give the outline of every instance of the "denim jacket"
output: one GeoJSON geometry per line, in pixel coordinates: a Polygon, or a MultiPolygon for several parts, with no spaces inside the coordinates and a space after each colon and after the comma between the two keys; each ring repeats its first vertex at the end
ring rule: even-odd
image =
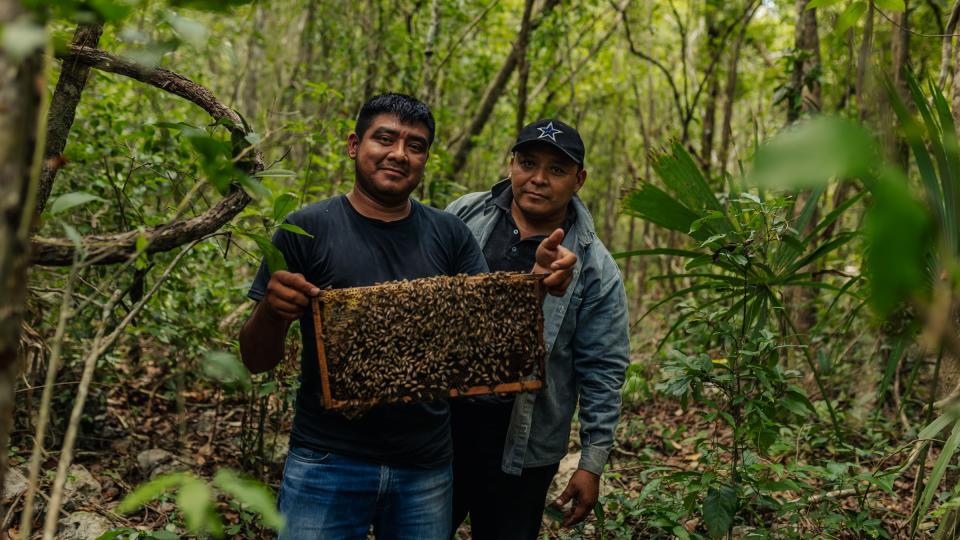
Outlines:
{"type": "MultiPolygon", "coordinates": [[[[579,399],[580,439],[582,451],[578,468],[600,475],[614,443],[614,431],[619,417],[621,401],[620,393],[629,359],[629,345],[625,290],[618,267],[605,247],[596,236],[592,217],[580,199],[575,196],[571,203],[578,216],[562,244],[578,256],[571,283],[563,297],[547,296],[543,303],[546,361],[545,388],[536,393],[521,393],[516,397],[503,454],[502,469],[507,474],[520,475],[523,468],[556,464],[566,455],[572,417],[579,399]]],[[[451,203],[446,210],[459,216],[471,230],[482,248],[486,244],[499,216],[493,199],[505,189],[509,189],[509,181],[500,181],[491,191],[468,194],[451,203]]]]}

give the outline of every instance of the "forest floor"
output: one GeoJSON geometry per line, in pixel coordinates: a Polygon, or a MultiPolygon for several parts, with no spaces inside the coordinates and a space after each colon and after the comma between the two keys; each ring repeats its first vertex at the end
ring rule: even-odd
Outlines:
{"type": "MultiPolygon", "coordinates": [[[[150,366],[142,368],[131,383],[94,385],[74,462],[90,473],[83,486],[74,486],[63,514],[65,520],[78,511],[94,514],[113,526],[159,530],[171,522],[179,522],[173,496],[163,497],[136,513],[124,516],[113,510],[126,493],[157,474],[178,470],[190,471],[205,479],[211,479],[218,469],[225,467],[245,471],[277,489],[281,477],[290,420],[282,420],[275,402],[262,423],[241,395],[228,395],[207,385],[170,391],[176,382],[168,372],[150,366]]],[[[655,466],[682,471],[696,471],[700,466],[695,440],[702,440],[705,432],[712,438],[729,438],[730,434],[719,432],[694,409],[683,410],[676,402],[653,397],[625,408],[604,488],[605,495],[615,491],[627,497],[638,497],[643,486],[640,473],[655,466]]],[[[901,538],[909,516],[913,478],[906,474],[895,482],[893,493],[872,492],[869,505],[881,505],[889,519],[883,523],[894,538],[901,538]]],[[[234,539],[273,537],[255,524],[255,518],[222,498],[217,507],[234,539]]],[[[30,451],[29,427],[22,419],[13,440],[10,466],[26,475],[26,460],[30,451]]],[[[3,518],[0,536],[16,533],[22,508],[22,493],[4,501],[9,509],[3,518]]],[[[552,490],[556,493],[576,467],[576,436],[552,490]]],[[[854,493],[839,493],[835,497],[848,498],[841,504],[853,511],[859,503],[854,493]]],[[[544,532],[551,537],[570,537],[548,522],[544,532]]],[[[47,470],[55,470],[57,455],[50,452],[44,465],[47,470]]],[[[599,537],[590,525],[574,537],[599,537]]],[[[689,530],[703,530],[701,523],[694,519],[683,525],[689,530]]],[[[45,490],[49,488],[52,474],[41,478],[45,490]]],[[[53,418],[53,424],[62,428],[65,418],[53,418]]],[[[806,456],[807,460],[829,459],[829,456],[806,456]]],[[[817,523],[808,523],[810,533],[817,530],[817,523]]],[[[462,529],[458,537],[469,537],[462,529]]]]}

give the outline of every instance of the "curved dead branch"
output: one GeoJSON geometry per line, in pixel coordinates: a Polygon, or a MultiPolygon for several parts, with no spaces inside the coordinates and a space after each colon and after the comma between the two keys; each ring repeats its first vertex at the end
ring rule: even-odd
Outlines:
{"type": "MultiPolygon", "coordinates": [[[[146,249],[147,253],[164,252],[215,232],[241,211],[250,202],[250,197],[243,191],[238,189],[224,197],[218,204],[199,216],[178,221],[142,232],[134,231],[105,235],[92,235],[82,238],[87,260],[100,264],[111,264],[125,261],[136,252],[137,238],[143,235],[149,243],[146,249]]],[[[32,253],[35,264],[50,266],[67,266],[72,263],[75,246],[71,240],[64,238],[38,238],[33,238],[32,253]]]]}
{"type": "MultiPolygon", "coordinates": [[[[86,236],[81,241],[89,264],[111,264],[124,261],[136,252],[137,241],[142,235],[148,241],[146,253],[167,251],[212,233],[227,223],[251,201],[250,196],[236,185],[233,191],[204,213],[195,217],[180,220],[144,231],[130,231],[112,234],[86,236]]],[[[243,135],[249,132],[245,123],[238,113],[220,103],[208,89],[175,72],[160,68],[150,68],[92,47],[72,44],[61,57],[64,62],[75,62],[96,69],[132,78],[188,100],[205,110],[216,121],[227,120],[226,127],[233,133],[243,135]]],[[[70,239],[34,237],[32,241],[32,263],[46,266],[66,266],[72,264],[75,245],[70,239]]],[[[254,174],[264,169],[262,154],[236,145],[233,150],[235,156],[243,156],[238,165],[245,173],[254,174]]]]}
{"type": "Polygon", "coordinates": [[[101,71],[117,74],[137,80],[178,96],[198,105],[216,120],[227,118],[243,133],[245,124],[237,113],[219,102],[213,94],[206,88],[175,72],[166,69],[148,67],[96,48],[79,45],[72,45],[60,56],[65,63],[75,61],[101,71]]]}

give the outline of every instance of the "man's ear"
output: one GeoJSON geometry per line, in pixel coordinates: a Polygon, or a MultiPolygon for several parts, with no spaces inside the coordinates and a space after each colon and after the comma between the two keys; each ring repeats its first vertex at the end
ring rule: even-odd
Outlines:
{"type": "Polygon", "coordinates": [[[577,174],[576,187],[574,192],[577,193],[582,187],[586,179],[587,175],[587,169],[581,169],[577,174]]]}
{"type": "Polygon", "coordinates": [[[357,158],[360,141],[359,136],[355,133],[350,133],[347,140],[348,146],[347,151],[350,158],[354,160],[357,158]]]}

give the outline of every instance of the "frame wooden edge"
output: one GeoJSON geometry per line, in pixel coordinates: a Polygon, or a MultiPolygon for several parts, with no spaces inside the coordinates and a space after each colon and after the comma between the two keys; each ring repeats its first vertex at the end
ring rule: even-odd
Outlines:
{"type": "MultiPolygon", "coordinates": [[[[488,385],[484,385],[472,387],[461,392],[456,389],[451,389],[448,394],[450,398],[461,397],[477,396],[502,393],[515,393],[539,390],[544,387],[544,383],[539,380],[529,380],[509,383],[503,383],[492,386],[488,385]]],[[[360,402],[362,401],[356,401],[334,400],[331,407],[334,410],[352,406],[358,406],[371,407],[378,404],[379,400],[360,402]]],[[[408,398],[404,398],[399,402],[407,402],[412,401],[408,398]]]]}
{"type": "Polygon", "coordinates": [[[313,318],[317,353],[320,372],[323,404],[325,409],[330,409],[335,408],[330,389],[328,368],[322,336],[322,324],[320,310],[320,300],[316,297],[312,297],[311,303],[313,318]]]}

